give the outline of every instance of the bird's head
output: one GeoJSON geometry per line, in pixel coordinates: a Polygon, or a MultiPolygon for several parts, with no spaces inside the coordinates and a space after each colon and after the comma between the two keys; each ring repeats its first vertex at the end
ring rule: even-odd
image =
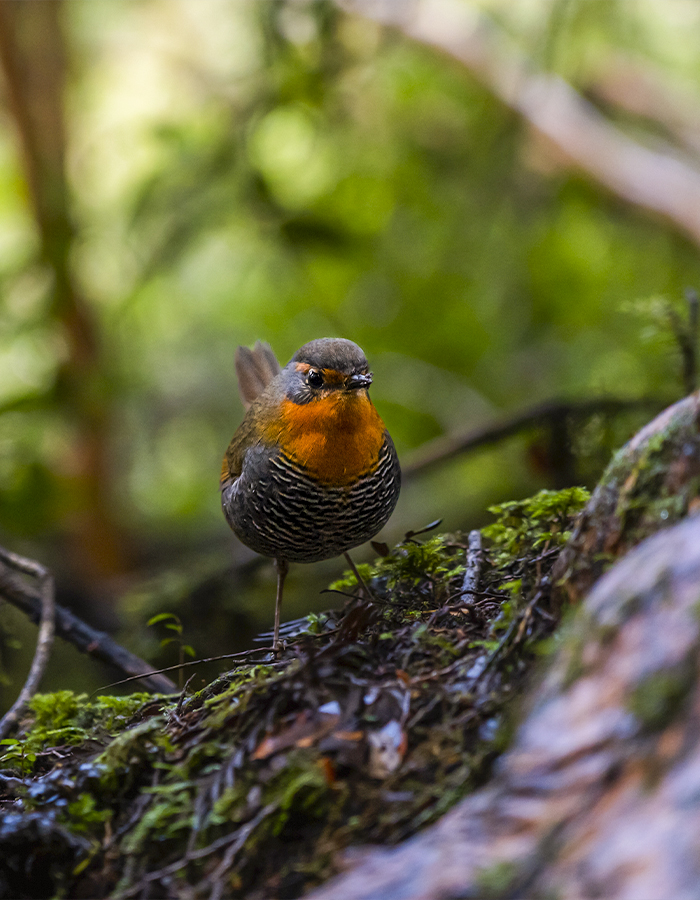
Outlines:
{"type": "Polygon", "coordinates": [[[366,392],[373,380],[365,355],[359,346],[350,340],[335,338],[322,338],[307,343],[297,351],[283,371],[286,398],[299,405],[317,401],[343,398],[349,400],[356,396],[366,397],[366,392]]]}

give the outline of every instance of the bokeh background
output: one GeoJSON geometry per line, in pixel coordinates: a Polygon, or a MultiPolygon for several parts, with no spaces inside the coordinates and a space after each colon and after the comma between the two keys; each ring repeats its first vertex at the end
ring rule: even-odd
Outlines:
{"type": "MultiPolygon", "coordinates": [[[[173,612],[200,657],[242,649],[273,617],[274,571],[236,543],[219,510],[218,477],[222,454],[242,416],[233,369],[234,347],[267,339],[283,362],[314,336],[345,336],[363,346],[376,377],[371,393],[409,470],[399,507],[381,537],[389,543],[439,517],[448,531],[488,522],[487,505],[567,483],[593,484],[611,454],[652,412],[685,392],[679,349],[688,288],[700,287],[700,5],[693,0],[399,0],[375,4],[310,0],[4,0],[0,16],[0,543],[54,568],[61,601],[153,662],[174,663],[175,647],[159,648],[163,632],[145,624],[156,613],[173,612]],[[564,410],[493,443],[420,467],[443,438],[493,425],[553,400],[587,405],[585,415],[564,410]]],[[[14,698],[33,648],[34,631],[5,603],[0,608],[2,704],[14,698]]],[[[319,590],[343,571],[340,561],[292,569],[284,613],[289,618],[339,602],[319,590]]],[[[58,645],[45,686],[93,689],[114,675],[58,645]]]]}

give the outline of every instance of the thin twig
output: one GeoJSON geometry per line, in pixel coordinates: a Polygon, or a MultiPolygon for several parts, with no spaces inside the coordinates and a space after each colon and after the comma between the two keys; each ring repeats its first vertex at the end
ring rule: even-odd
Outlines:
{"type": "Polygon", "coordinates": [[[580,420],[597,414],[612,415],[639,409],[660,409],[668,404],[663,398],[626,399],[617,398],[595,398],[580,402],[552,401],[541,404],[507,418],[498,423],[472,429],[462,434],[442,436],[424,444],[402,462],[402,477],[409,478],[432,468],[447,460],[469,451],[499,442],[534,427],[551,427],[552,423],[568,417],[580,420]]]}
{"type": "Polygon", "coordinates": [[[41,614],[35,654],[26,681],[15,702],[0,721],[0,739],[4,739],[19,720],[29,701],[37,691],[50,656],[55,630],[55,606],[53,577],[47,569],[38,563],[1,548],[0,549],[0,560],[6,566],[37,579],[40,586],[41,606],[41,614]]]}
{"type": "Polygon", "coordinates": [[[147,884],[175,874],[190,863],[204,858],[230,845],[235,849],[232,858],[237,853],[254,830],[276,807],[277,803],[270,803],[261,809],[256,816],[236,831],[223,836],[210,844],[206,847],[190,852],[183,857],[160,869],[147,873],[135,884],[120,893],[115,894],[115,900],[134,896],[144,889],[147,884]]]}
{"type": "MultiPolygon", "coordinates": [[[[141,674],[131,676],[98,688],[94,693],[125,684],[137,680],[145,681],[161,675],[166,672],[228,659],[243,659],[257,655],[270,653],[270,647],[261,647],[244,651],[188,661],[155,670],[148,670],[141,674]]],[[[171,681],[172,689],[166,692],[182,694],[171,681]]]]}
{"type": "Polygon", "coordinates": [[[352,558],[346,550],[343,554],[355,577],[360,591],[364,592],[366,599],[373,599],[373,594],[358,569],[352,558]]]}
{"type": "Polygon", "coordinates": [[[21,790],[28,788],[28,783],[21,779],[5,775],[0,772],[0,789],[10,793],[16,794],[21,790]]]}
{"type": "MultiPolygon", "coordinates": [[[[58,636],[76,646],[78,650],[115,667],[141,681],[148,690],[163,693],[172,693],[177,691],[177,687],[169,678],[156,674],[151,674],[152,667],[144,661],[121,646],[108,635],[93,628],[71,612],[58,604],[55,604],[55,631],[58,636]]],[[[7,566],[0,566],[0,596],[24,612],[33,622],[38,623],[41,619],[43,606],[41,593],[29,585],[24,584],[7,566]]],[[[2,550],[2,554],[8,554],[7,550],[2,550]]]]}
{"type": "Polygon", "coordinates": [[[473,530],[469,532],[468,541],[468,548],[466,562],[466,571],[464,577],[462,588],[462,598],[465,605],[472,604],[477,599],[477,593],[480,577],[483,552],[481,530],[473,530]]]}
{"type": "Polygon", "coordinates": [[[221,900],[224,886],[223,877],[230,868],[234,860],[255,828],[275,809],[276,805],[272,803],[264,807],[252,821],[240,828],[235,842],[229,846],[218,866],[206,880],[213,885],[210,896],[210,900],[221,900]]]}
{"type": "Polygon", "coordinates": [[[196,673],[193,673],[187,680],[184,685],[181,692],[175,712],[175,716],[179,717],[182,711],[182,709],[186,696],[187,690],[196,673]]]}
{"type": "Polygon", "coordinates": [[[700,298],[695,290],[688,287],[685,292],[688,309],[687,336],[687,347],[681,347],[683,354],[684,369],[683,373],[686,392],[691,393],[697,389],[697,353],[698,331],[698,322],[700,311],[700,298]]]}

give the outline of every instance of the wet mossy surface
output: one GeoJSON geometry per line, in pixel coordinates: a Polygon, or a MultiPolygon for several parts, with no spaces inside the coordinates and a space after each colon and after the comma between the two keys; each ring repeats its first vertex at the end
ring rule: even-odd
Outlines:
{"type": "Polygon", "coordinates": [[[469,552],[467,536],[412,535],[361,574],[369,591],[349,575],[332,587],[346,595],[345,609],[293,623],[285,632],[285,648],[276,658],[262,651],[258,662],[244,662],[194,695],[87,699],[68,692],[39,696],[1,759],[0,894],[19,897],[297,897],[335,872],[339,852],[353,845],[396,843],[437,818],[488,777],[492,763],[507,744],[509,712],[559,619],[551,597],[550,572],[587,493],[572,489],[494,508],[498,520],[483,532],[483,549],[469,552]],[[43,851],[50,862],[40,885],[21,878],[43,851]]]}
{"type": "Polygon", "coordinates": [[[614,562],[647,537],[678,522],[687,515],[700,512],[700,392],[696,392],[665,410],[616,453],[606,470],[576,526],[573,537],[554,570],[554,578],[562,587],[560,595],[576,602],[583,598],[594,583],[614,562]]]}
{"type": "Polygon", "coordinates": [[[697,683],[697,663],[694,656],[672,668],[652,673],[642,680],[629,698],[629,709],[649,732],[660,731],[665,728],[681,714],[697,683]]]}

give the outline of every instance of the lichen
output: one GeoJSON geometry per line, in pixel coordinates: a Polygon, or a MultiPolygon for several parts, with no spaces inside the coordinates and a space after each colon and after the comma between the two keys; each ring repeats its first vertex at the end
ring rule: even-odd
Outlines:
{"type": "Polygon", "coordinates": [[[678,714],[697,679],[696,663],[694,659],[687,659],[672,669],[655,672],[645,677],[632,691],[628,703],[628,708],[649,732],[660,731],[673,721],[678,714]]]}
{"type": "Polygon", "coordinates": [[[508,861],[502,861],[480,870],[475,879],[479,892],[479,896],[485,900],[491,900],[511,894],[513,888],[520,874],[518,867],[515,863],[508,861]]]}

